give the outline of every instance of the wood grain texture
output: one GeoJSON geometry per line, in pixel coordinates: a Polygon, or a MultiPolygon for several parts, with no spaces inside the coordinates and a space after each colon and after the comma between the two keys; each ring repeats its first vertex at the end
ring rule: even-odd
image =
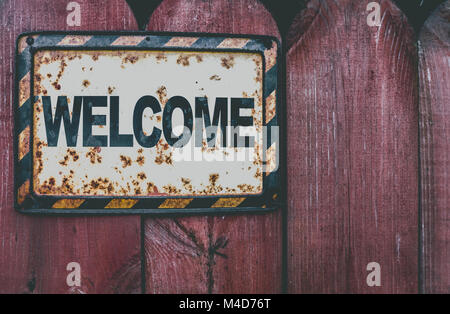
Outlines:
{"type": "Polygon", "coordinates": [[[450,187],[450,48],[450,1],[445,1],[426,22],[421,32],[419,40],[420,118],[421,187],[422,239],[422,264],[423,292],[428,293],[450,293],[450,187]]]}
{"type": "Polygon", "coordinates": [[[287,40],[290,44],[287,56],[288,176],[288,293],[417,293],[418,289],[418,127],[417,59],[413,32],[405,17],[390,1],[382,0],[382,26],[370,28],[367,24],[367,0],[312,0],[297,19],[307,16],[308,20],[295,22],[287,40]],[[368,272],[366,268],[371,261],[381,264],[381,287],[368,287],[366,283],[368,272]]]}
{"type": "MultiPolygon", "coordinates": [[[[195,217],[174,219],[146,219],[145,225],[146,285],[148,293],[228,293],[281,293],[281,210],[270,214],[251,216],[195,217]]],[[[173,0],[165,0],[155,11],[150,19],[148,30],[156,31],[201,32],[211,32],[272,35],[279,38],[277,27],[269,12],[257,0],[195,0],[191,1],[173,0]]]]}
{"type": "Polygon", "coordinates": [[[119,0],[76,0],[81,6],[81,27],[68,27],[66,23],[66,8],[68,1],[39,0],[4,0],[0,5],[1,66],[0,71],[0,126],[2,130],[0,137],[1,154],[0,167],[0,293],[75,293],[140,292],[141,271],[140,266],[140,217],[94,217],[74,218],[25,216],[14,211],[13,204],[13,104],[15,40],[20,33],[28,31],[49,30],[135,30],[137,27],[125,1],[119,0]],[[66,283],[67,274],[66,267],[69,262],[80,262],[82,279],[80,288],[70,290],[66,283]]]}

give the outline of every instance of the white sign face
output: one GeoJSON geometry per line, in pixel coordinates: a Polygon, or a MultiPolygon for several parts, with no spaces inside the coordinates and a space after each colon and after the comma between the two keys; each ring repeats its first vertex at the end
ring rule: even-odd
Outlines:
{"type": "Polygon", "coordinates": [[[241,52],[150,51],[146,50],[94,50],[42,49],[34,54],[33,92],[37,99],[33,109],[32,149],[33,167],[32,171],[33,191],[37,196],[111,196],[115,197],[162,196],[257,195],[263,192],[263,57],[260,53],[241,52]]]}

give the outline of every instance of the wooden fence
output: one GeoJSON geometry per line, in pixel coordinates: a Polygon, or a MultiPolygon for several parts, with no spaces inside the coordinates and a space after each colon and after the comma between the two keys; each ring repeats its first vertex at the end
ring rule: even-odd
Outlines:
{"type": "Polygon", "coordinates": [[[231,0],[170,0],[141,2],[129,1],[139,17],[137,21],[125,0],[76,0],[81,9],[81,26],[69,26],[67,6],[70,1],[38,0],[2,0],[0,4],[1,67],[0,72],[0,147],[0,293],[419,293],[450,293],[450,186],[450,1],[444,2],[433,12],[419,32],[413,29],[406,15],[392,0],[296,0],[294,7],[300,10],[287,25],[285,20],[274,20],[283,1],[231,0]],[[270,214],[247,215],[172,217],[133,216],[63,217],[28,216],[17,213],[13,207],[13,105],[15,40],[20,33],[28,31],[66,30],[136,31],[140,28],[152,31],[198,32],[272,35],[282,41],[285,76],[283,102],[287,131],[283,140],[286,144],[286,206],[270,214]],[[66,280],[70,261],[81,265],[81,287],[68,287],[66,280]],[[366,279],[372,270],[371,262],[381,266],[381,286],[369,286],[366,279]],[[370,1],[381,5],[380,23],[371,24],[368,20],[370,1]]]}

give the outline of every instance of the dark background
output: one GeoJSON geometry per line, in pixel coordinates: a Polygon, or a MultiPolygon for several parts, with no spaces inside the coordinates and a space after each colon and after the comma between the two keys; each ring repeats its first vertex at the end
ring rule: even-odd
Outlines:
{"type": "MultiPolygon", "coordinates": [[[[282,36],[285,36],[290,25],[295,15],[305,7],[305,0],[260,0],[272,14],[277,22],[282,36]]],[[[393,0],[403,11],[407,16],[417,34],[427,18],[436,7],[441,3],[445,2],[445,0],[393,0]]],[[[127,0],[135,15],[141,30],[144,29],[152,12],[159,4],[162,0],[127,0]]]]}

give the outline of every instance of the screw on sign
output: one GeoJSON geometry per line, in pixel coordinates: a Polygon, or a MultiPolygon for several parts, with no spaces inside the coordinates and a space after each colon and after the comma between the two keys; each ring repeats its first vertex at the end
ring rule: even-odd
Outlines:
{"type": "MultiPolygon", "coordinates": [[[[31,217],[20,214],[14,210],[14,157],[29,158],[17,151],[14,155],[13,146],[14,129],[18,132],[17,136],[22,137],[31,132],[31,128],[18,129],[20,121],[13,124],[14,98],[16,41],[21,33],[45,30],[65,32],[76,29],[101,31],[122,30],[133,31],[138,29],[135,21],[125,1],[117,0],[77,0],[80,7],[81,27],[67,25],[67,17],[71,12],[66,8],[70,1],[36,0],[4,0],[0,5],[0,24],[2,41],[1,52],[2,59],[0,63],[2,99],[0,109],[3,134],[0,141],[4,153],[11,158],[0,158],[3,182],[0,186],[1,191],[0,224],[0,236],[4,244],[0,248],[0,293],[70,293],[72,287],[68,287],[66,281],[67,273],[66,268],[68,261],[75,261],[82,265],[82,275],[81,286],[76,290],[88,293],[107,293],[116,292],[131,293],[140,291],[140,218],[135,216],[121,217],[31,217]]],[[[39,43],[39,38],[35,37],[33,43],[39,43]]],[[[24,81],[32,77],[24,75],[24,81]]],[[[24,182],[26,187],[31,182],[24,182]]]]}

